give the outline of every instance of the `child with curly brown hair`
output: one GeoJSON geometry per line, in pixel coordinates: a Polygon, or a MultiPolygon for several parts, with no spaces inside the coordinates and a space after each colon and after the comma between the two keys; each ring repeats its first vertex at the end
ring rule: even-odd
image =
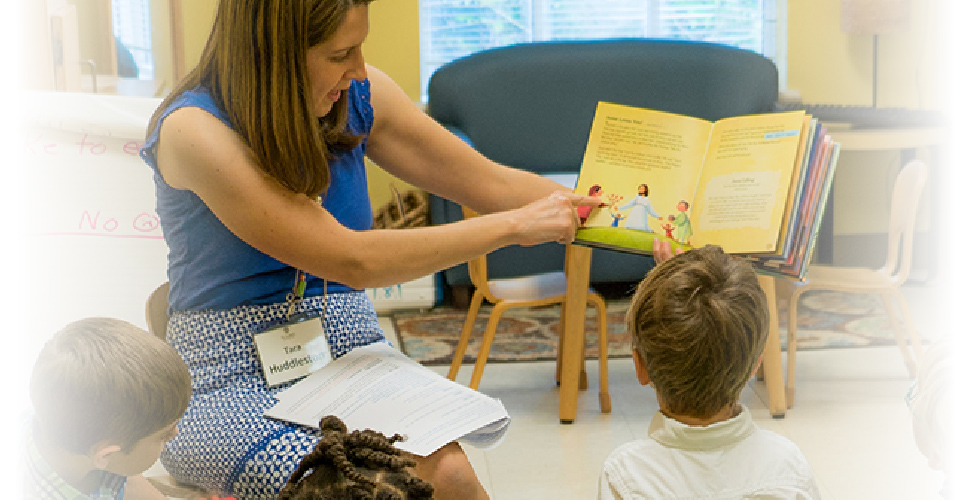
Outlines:
{"type": "Polygon", "coordinates": [[[744,260],[725,254],[719,247],[709,246],[669,257],[653,269],[639,285],[627,314],[628,329],[633,335],[635,367],[640,384],[654,387],[660,408],[649,425],[649,438],[621,445],[606,459],[601,476],[599,494],[600,499],[643,498],[727,499],[756,498],[819,499],[819,494],[811,468],[797,445],[772,431],[760,429],[752,420],[749,410],[738,403],[740,393],[757,369],[770,327],[765,297],[752,266],[744,260]]]}
{"type": "Polygon", "coordinates": [[[336,416],[329,415],[322,418],[320,424],[322,437],[312,452],[305,456],[278,496],[278,500],[310,500],[318,498],[333,500],[369,499],[374,500],[413,500],[433,498],[434,487],[416,475],[414,468],[417,464],[410,455],[396,448],[393,444],[403,439],[400,435],[388,437],[379,432],[368,429],[348,432],[346,425],[336,416]]]}

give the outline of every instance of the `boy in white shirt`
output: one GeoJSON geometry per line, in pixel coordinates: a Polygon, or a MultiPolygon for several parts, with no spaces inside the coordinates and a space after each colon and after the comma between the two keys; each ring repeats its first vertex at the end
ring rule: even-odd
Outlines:
{"type": "Polygon", "coordinates": [[[125,321],[107,318],[87,318],[69,324],[45,344],[36,361],[29,385],[34,409],[33,423],[27,437],[25,495],[28,500],[159,500],[167,498],[140,474],[156,462],[166,442],[177,434],[177,423],[187,407],[191,394],[191,379],[186,365],[173,348],[160,339],[125,321]]]}
{"type": "Polygon", "coordinates": [[[809,463],[795,444],[776,433],[758,428],[747,409],[738,403],[740,392],[757,369],[768,331],[769,321],[764,293],[750,264],[726,254],[714,245],[680,254],[659,264],[639,285],[626,318],[635,343],[633,354],[639,382],[655,388],[660,409],[650,422],[647,438],[619,446],[605,461],[600,481],[599,499],[730,499],[753,498],[776,499],[819,499],[819,493],[809,463]]]}

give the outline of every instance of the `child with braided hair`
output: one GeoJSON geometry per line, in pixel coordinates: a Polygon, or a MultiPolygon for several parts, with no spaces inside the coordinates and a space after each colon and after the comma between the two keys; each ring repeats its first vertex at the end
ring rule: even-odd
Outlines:
{"type": "Polygon", "coordinates": [[[346,426],[337,416],[329,415],[321,418],[320,427],[323,436],[312,452],[304,457],[279,494],[278,500],[310,500],[318,498],[333,500],[343,499],[400,500],[433,499],[433,486],[416,475],[412,470],[417,464],[410,455],[396,448],[394,444],[403,439],[399,434],[389,437],[371,429],[349,432],[346,426]]]}

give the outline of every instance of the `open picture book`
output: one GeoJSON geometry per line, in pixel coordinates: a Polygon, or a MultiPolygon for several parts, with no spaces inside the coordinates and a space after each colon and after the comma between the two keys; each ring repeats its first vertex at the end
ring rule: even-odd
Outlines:
{"type": "Polygon", "coordinates": [[[597,108],[575,190],[577,194],[600,197],[604,205],[581,216],[582,227],[578,230],[575,243],[631,252],[651,253],[654,239],[670,241],[674,247],[692,248],[712,244],[721,246],[727,253],[744,255],[755,263],[757,270],[802,280],[809,264],[821,218],[827,200],[840,147],[827,135],[824,127],[802,111],[737,116],[712,122],[692,117],[600,101],[597,108]]]}

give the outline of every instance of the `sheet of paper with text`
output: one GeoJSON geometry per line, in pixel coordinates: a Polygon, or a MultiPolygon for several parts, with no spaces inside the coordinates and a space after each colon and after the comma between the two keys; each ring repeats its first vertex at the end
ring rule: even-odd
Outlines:
{"type": "Polygon", "coordinates": [[[509,425],[510,418],[500,401],[450,380],[426,368],[383,342],[355,349],[277,395],[278,403],[264,414],[268,417],[318,428],[322,416],[337,415],[349,429],[373,429],[386,435],[401,434],[407,438],[396,447],[420,456],[427,456],[451,441],[459,440],[480,448],[490,448],[500,443],[509,425]]]}

